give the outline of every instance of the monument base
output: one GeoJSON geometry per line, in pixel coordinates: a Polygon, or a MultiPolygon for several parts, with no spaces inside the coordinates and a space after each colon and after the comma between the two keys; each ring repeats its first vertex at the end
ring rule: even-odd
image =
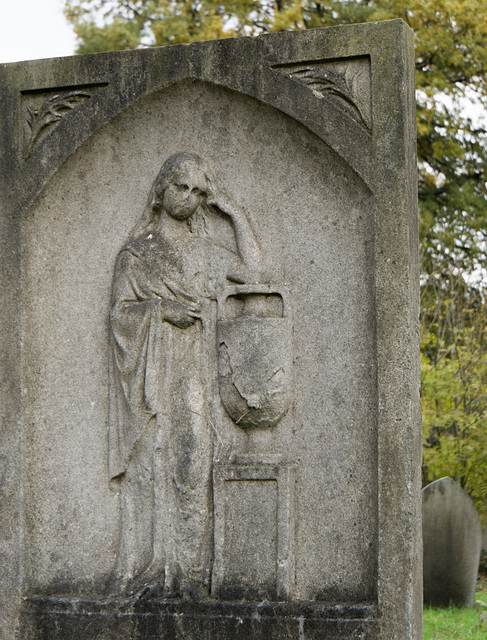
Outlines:
{"type": "Polygon", "coordinates": [[[214,601],[192,602],[155,600],[56,598],[29,597],[24,602],[20,636],[24,640],[138,640],[230,640],[320,640],[371,640],[377,637],[377,608],[369,605],[338,603],[273,603],[266,601],[259,603],[241,603],[214,601]]]}

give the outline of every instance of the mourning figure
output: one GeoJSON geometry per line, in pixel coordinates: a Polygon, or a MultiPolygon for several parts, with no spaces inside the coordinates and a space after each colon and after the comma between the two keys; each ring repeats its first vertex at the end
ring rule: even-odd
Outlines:
{"type": "Polygon", "coordinates": [[[146,591],[166,597],[201,598],[208,594],[212,559],[211,471],[213,458],[213,430],[211,420],[211,381],[215,379],[213,360],[208,350],[214,348],[213,321],[217,292],[230,283],[257,282],[261,276],[262,261],[259,247],[248,218],[219,185],[202,158],[192,153],[179,153],[166,160],[154,182],[141,218],[117,257],[114,273],[110,313],[110,372],[109,473],[112,484],[120,491],[121,511],[121,531],[118,558],[114,579],[117,591],[128,595],[146,591]],[[220,225],[230,230],[233,240],[226,248],[217,240],[214,232],[220,225]]]}

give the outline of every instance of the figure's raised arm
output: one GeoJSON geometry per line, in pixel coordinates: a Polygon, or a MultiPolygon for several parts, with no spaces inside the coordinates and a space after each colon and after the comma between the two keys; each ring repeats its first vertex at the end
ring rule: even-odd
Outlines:
{"type": "Polygon", "coordinates": [[[262,252],[249,219],[244,209],[234,202],[217,184],[213,176],[208,178],[208,192],[206,200],[206,204],[209,208],[227,216],[230,218],[235,234],[238,253],[243,263],[246,279],[257,282],[262,280],[264,268],[262,252]]]}

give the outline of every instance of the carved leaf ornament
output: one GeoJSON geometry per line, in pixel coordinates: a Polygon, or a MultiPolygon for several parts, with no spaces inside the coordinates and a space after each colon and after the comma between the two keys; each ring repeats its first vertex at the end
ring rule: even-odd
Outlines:
{"type": "Polygon", "coordinates": [[[43,103],[39,109],[33,109],[27,107],[29,114],[27,121],[31,131],[31,138],[26,153],[26,157],[30,156],[41,134],[46,128],[50,127],[61,120],[70,112],[82,102],[91,97],[91,94],[83,91],[74,91],[72,92],[53,96],[43,103]]]}
{"type": "Polygon", "coordinates": [[[318,98],[323,98],[325,94],[331,94],[346,102],[348,106],[352,108],[353,112],[356,117],[364,126],[369,127],[353,96],[352,91],[347,81],[345,74],[336,72],[313,65],[308,65],[300,68],[288,69],[286,75],[301,82],[310,88],[318,98]]]}

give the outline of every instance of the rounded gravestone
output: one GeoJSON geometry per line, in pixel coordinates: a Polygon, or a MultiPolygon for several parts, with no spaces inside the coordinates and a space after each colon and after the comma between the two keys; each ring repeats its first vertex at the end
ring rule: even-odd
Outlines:
{"type": "Polygon", "coordinates": [[[468,494],[451,478],[445,477],[430,484],[423,489],[423,523],[424,603],[433,606],[473,606],[481,547],[482,532],[478,513],[468,494]]]}

